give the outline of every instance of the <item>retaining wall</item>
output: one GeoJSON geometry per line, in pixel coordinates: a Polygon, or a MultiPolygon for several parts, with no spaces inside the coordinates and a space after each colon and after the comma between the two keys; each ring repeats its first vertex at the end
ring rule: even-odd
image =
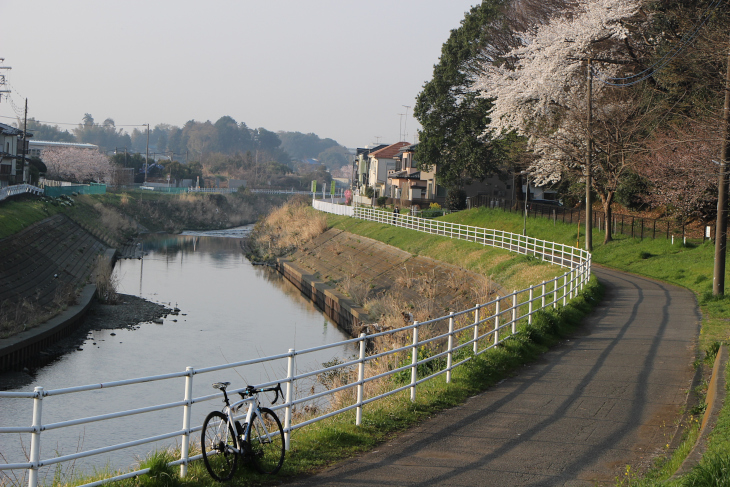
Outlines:
{"type": "Polygon", "coordinates": [[[70,306],[58,315],[44,323],[6,339],[0,339],[0,372],[23,364],[39,355],[40,351],[70,334],[76,329],[92,302],[96,289],[95,285],[85,284],[95,264],[96,256],[102,252],[109,261],[113,262],[115,249],[109,249],[81,227],[63,215],[56,215],[31,226],[15,235],[0,241],[0,302],[4,302],[7,309],[25,300],[43,305],[51,303],[58,288],[64,284],[70,284],[74,286],[84,285],[77,304],[70,306]]]}
{"type": "Polygon", "coordinates": [[[96,289],[96,285],[90,284],[83,289],[79,298],[79,304],[71,306],[57,316],[38,326],[7,339],[0,339],[0,372],[25,363],[37,357],[43,349],[68,336],[76,330],[77,326],[85,315],[92,302],[96,289]]]}
{"type": "Polygon", "coordinates": [[[299,289],[301,293],[313,302],[331,319],[343,330],[353,337],[358,336],[367,314],[363,309],[358,307],[351,299],[334,290],[328,285],[311,274],[307,273],[287,259],[279,258],[277,262],[277,269],[282,275],[299,289]]]}

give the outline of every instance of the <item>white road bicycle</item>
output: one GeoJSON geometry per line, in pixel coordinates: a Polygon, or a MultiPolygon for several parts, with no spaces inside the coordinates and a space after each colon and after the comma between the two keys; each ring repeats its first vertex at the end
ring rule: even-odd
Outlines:
{"type": "Polygon", "coordinates": [[[212,385],[223,392],[225,405],[222,411],[214,411],[208,414],[203,424],[201,439],[202,454],[205,466],[212,477],[218,481],[227,481],[233,477],[240,458],[245,461],[251,461],[256,469],[262,474],[274,474],[279,471],[284,461],[285,449],[283,429],[280,420],[272,410],[260,406],[258,394],[264,392],[276,392],[276,397],[272,403],[276,403],[280,395],[283,399],[280,384],[271,388],[257,388],[249,385],[245,390],[238,392],[242,399],[231,405],[226,390],[231,382],[217,382],[212,385]],[[235,418],[235,414],[248,402],[248,409],[243,424],[235,418]]]}

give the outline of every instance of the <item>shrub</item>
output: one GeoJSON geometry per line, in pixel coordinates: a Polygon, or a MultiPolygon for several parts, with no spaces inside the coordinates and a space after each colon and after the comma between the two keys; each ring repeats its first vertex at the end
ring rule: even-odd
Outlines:
{"type": "Polygon", "coordinates": [[[459,189],[452,189],[448,191],[446,199],[446,207],[452,210],[462,210],[466,208],[466,191],[459,189]]]}

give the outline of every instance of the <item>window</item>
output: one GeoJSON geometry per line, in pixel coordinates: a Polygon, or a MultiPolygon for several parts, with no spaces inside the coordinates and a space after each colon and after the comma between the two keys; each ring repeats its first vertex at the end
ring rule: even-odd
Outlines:
{"type": "Polygon", "coordinates": [[[7,175],[11,174],[11,165],[7,164],[0,164],[0,175],[7,175]]]}

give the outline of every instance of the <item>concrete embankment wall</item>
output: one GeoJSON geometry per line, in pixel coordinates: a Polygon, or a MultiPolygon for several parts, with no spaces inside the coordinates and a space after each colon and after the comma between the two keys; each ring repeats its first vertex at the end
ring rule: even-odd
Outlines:
{"type": "Polygon", "coordinates": [[[278,259],[277,268],[282,275],[293,284],[307,297],[312,301],[331,319],[343,330],[352,336],[357,336],[367,317],[367,313],[355,304],[351,299],[340,293],[313,275],[303,270],[287,259],[278,259]]]}
{"type": "Polygon", "coordinates": [[[85,314],[94,296],[95,286],[86,283],[100,253],[112,261],[115,251],[107,247],[81,227],[64,215],[56,215],[31,226],[13,236],[0,241],[0,312],[9,314],[26,303],[42,306],[51,304],[66,287],[84,287],[76,303],[45,323],[22,332],[9,338],[0,339],[0,372],[19,365],[37,356],[42,349],[72,333],[85,314]]]}

